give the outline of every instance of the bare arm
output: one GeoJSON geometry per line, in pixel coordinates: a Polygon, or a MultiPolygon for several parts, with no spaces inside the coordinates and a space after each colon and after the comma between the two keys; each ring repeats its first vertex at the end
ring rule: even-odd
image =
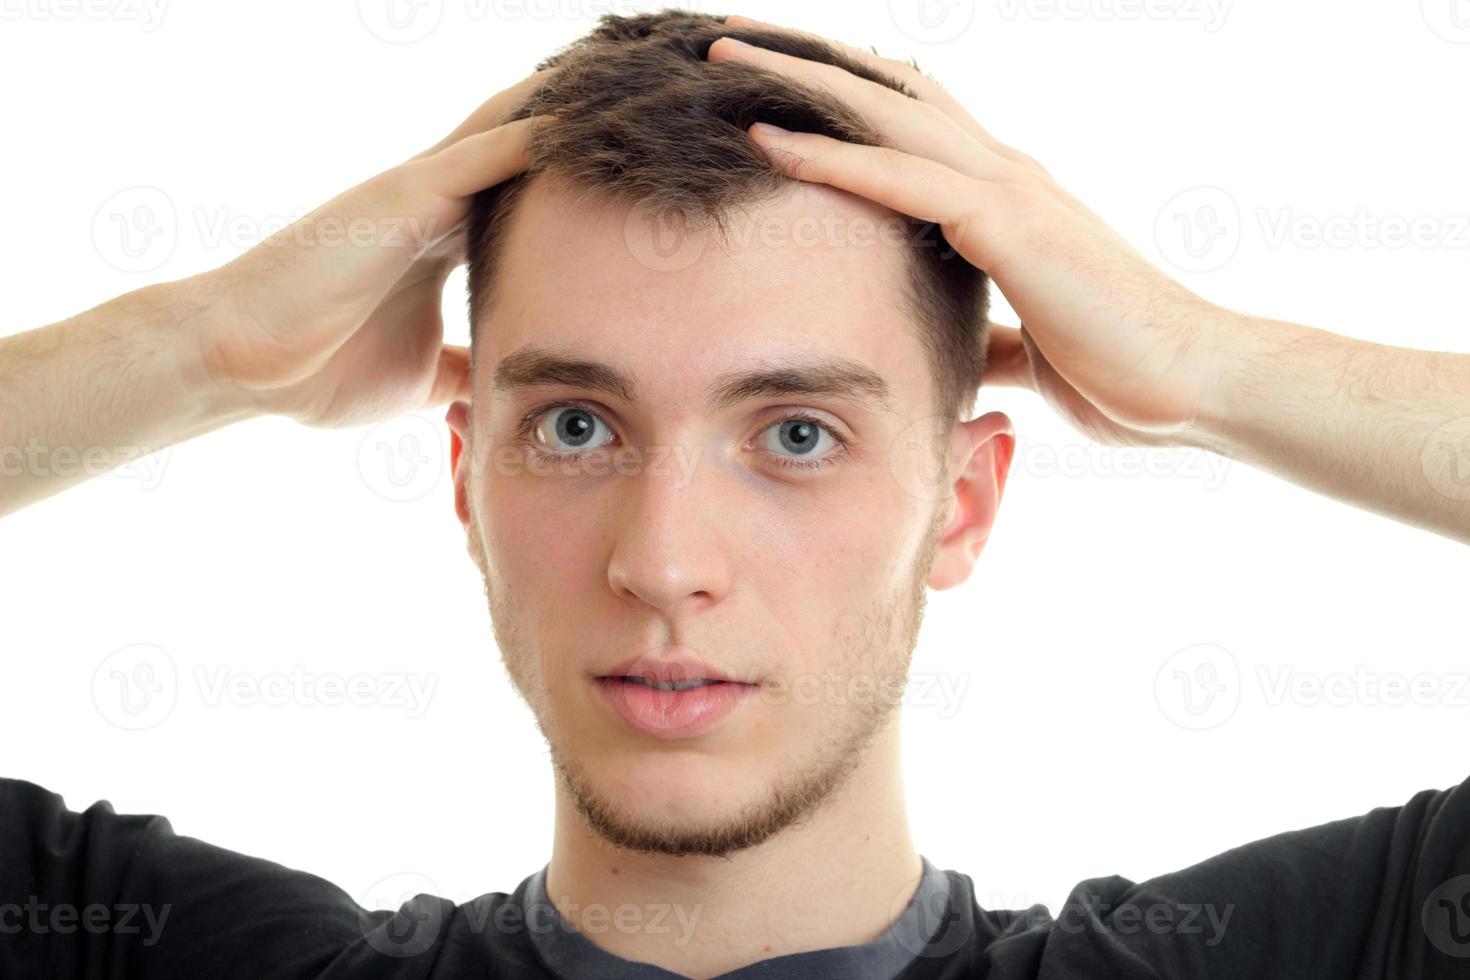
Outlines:
{"type": "Polygon", "coordinates": [[[0,516],[128,462],[253,414],[249,402],[210,380],[189,350],[188,335],[206,300],[191,297],[193,283],[184,281],[139,289],[56,324],[0,340],[0,516]]]}
{"type": "Polygon", "coordinates": [[[1198,417],[1183,437],[1192,444],[1253,464],[1302,486],[1416,526],[1470,543],[1470,354],[1425,351],[1371,343],[1288,322],[1227,313],[1217,329],[1230,333],[1215,343],[1222,365],[1217,382],[1206,389],[1198,417]]]}

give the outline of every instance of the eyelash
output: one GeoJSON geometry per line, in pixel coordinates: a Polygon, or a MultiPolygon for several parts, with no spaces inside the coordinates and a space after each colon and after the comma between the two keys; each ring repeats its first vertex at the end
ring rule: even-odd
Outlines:
{"type": "MultiPolygon", "coordinates": [[[[764,432],[772,426],[791,421],[800,421],[817,426],[828,434],[837,445],[837,449],[821,459],[805,460],[799,458],[775,456],[777,464],[789,469],[807,471],[818,470],[847,457],[850,451],[850,443],[829,425],[809,413],[798,410],[792,410],[767,423],[760,431],[764,432]]],[[[519,441],[543,458],[560,458],[575,457],[578,453],[566,453],[547,450],[537,444],[532,434],[538,422],[548,414],[565,408],[576,408],[594,415],[606,426],[606,420],[592,407],[576,400],[561,400],[540,406],[524,415],[518,422],[516,433],[519,441]]]]}

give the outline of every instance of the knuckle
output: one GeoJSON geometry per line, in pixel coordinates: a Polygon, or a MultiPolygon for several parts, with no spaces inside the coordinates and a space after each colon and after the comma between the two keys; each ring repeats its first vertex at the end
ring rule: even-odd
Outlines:
{"type": "Polygon", "coordinates": [[[1017,150],[1011,150],[1021,162],[1038,174],[1050,177],[1050,172],[1038,161],[1029,155],[1017,150]]]}
{"type": "Polygon", "coordinates": [[[910,158],[907,154],[890,145],[877,146],[880,165],[887,170],[900,171],[907,170],[910,158]]]}
{"type": "Polygon", "coordinates": [[[933,82],[913,65],[895,58],[879,56],[877,60],[882,68],[897,79],[913,86],[919,86],[933,82]]]}
{"type": "Polygon", "coordinates": [[[1029,211],[1036,211],[1046,204],[1048,196],[1043,185],[1027,172],[1018,170],[1014,178],[1003,182],[1009,198],[1016,207],[1029,211]]]}

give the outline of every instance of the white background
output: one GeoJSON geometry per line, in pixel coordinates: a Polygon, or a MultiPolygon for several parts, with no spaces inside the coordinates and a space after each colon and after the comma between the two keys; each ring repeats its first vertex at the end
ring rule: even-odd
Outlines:
{"type": "MultiPolygon", "coordinates": [[[[322,432],[270,418],[239,425],[32,507],[0,523],[0,772],[61,791],[74,809],[107,798],[121,811],[165,813],[180,832],[321,874],[369,904],[413,874],[456,901],[514,886],[549,856],[552,787],[543,744],[498,663],[479,580],[453,514],[441,412],[369,429],[322,432]],[[215,692],[214,681],[267,685],[296,671],[311,678],[421,679],[435,686],[418,708],[383,690],[373,704],[263,703],[215,692]],[[150,667],[157,696],[136,716],[119,702],[116,674],[144,682],[150,667]]],[[[1021,445],[995,533],[968,585],[931,598],[906,725],[906,776],[918,847],[940,865],[970,873],[984,906],[1058,905],[1078,879],[1116,873],[1141,880],[1274,832],[1362,813],[1465,778],[1470,638],[1465,547],[1345,506],[1214,456],[1092,448],[1029,393],[985,389],[978,406],[1014,417],[1021,445]],[[1353,691],[1354,671],[1373,681],[1427,677],[1417,705],[1353,691]],[[1342,699],[1278,695],[1280,677],[1349,684],[1342,699]],[[1216,700],[1183,702],[1179,674],[1208,682],[1214,669],[1216,700]],[[937,697],[935,677],[962,696],[937,697]]],[[[1188,0],[936,0],[923,21],[912,0],[842,4],[747,3],[741,11],[920,60],[998,137],[1029,152],[1154,261],[1215,302],[1387,343],[1470,351],[1464,288],[1470,268],[1464,94],[1470,87],[1470,3],[1188,0]],[[1421,240],[1396,244],[1391,225],[1418,219],[1421,240]]],[[[0,0],[1,332],[47,324],[131,288],[216,266],[338,191],[432,144],[477,104],[622,5],[576,0],[427,0],[395,29],[384,0],[223,2],[0,0]]],[[[460,278],[445,293],[452,340],[467,339],[460,278]]]]}

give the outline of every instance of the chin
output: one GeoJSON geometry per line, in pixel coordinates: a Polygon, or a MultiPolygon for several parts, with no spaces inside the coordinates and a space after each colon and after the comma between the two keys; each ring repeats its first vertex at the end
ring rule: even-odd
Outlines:
{"type": "Polygon", "coordinates": [[[556,762],[563,788],[590,829],[611,844],[628,851],[675,856],[726,856],[762,841],[787,821],[772,806],[772,777],[761,775],[748,759],[737,761],[685,747],[671,750],[666,746],[626,745],[578,758],[570,764],[558,757],[556,762]]]}
{"type": "Polygon", "coordinates": [[[649,745],[646,739],[631,740],[600,753],[582,769],[590,774],[587,781],[592,792],[607,803],[633,817],[649,821],[663,820],[681,824],[713,822],[732,816],[761,797],[761,786],[770,786],[770,777],[762,779],[752,758],[737,759],[688,746],[649,745]]]}
{"type": "Polygon", "coordinates": [[[672,856],[726,857],[761,843],[816,811],[854,772],[857,746],[844,746],[830,756],[804,766],[755,753],[749,743],[730,746],[722,752],[690,742],[651,744],[645,739],[598,743],[596,751],[568,758],[553,748],[553,758],[565,793],[591,831],[613,845],[629,851],[672,856]]]}

